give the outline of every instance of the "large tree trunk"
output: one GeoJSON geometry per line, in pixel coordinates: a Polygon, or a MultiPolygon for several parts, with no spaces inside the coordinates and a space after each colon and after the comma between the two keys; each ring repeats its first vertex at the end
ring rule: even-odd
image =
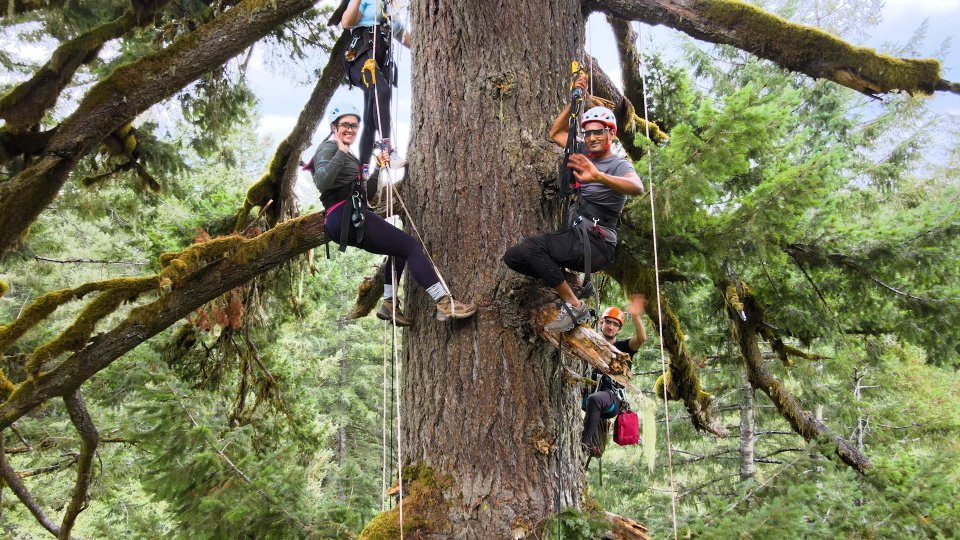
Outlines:
{"type": "Polygon", "coordinates": [[[545,197],[544,184],[556,181],[557,152],[547,138],[550,125],[568,98],[571,30],[576,37],[576,49],[582,50],[583,20],[577,5],[570,21],[566,0],[516,2],[511,4],[413,1],[410,10],[417,29],[413,44],[413,111],[410,179],[405,187],[407,206],[454,294],[479,304],[481,310],[473,320],[442,324],[430,319],[434,304],[418,288],[409,303],[417,319],[416,330],[405,334],[403,383],[403,449],[405,465],[423,463],[452,480],[444,495],[446,525],[435,528],[462,538],[509,538],[528,530],[557,507],[559,466],[561,506],[578,506],[582,491],[582,474],[578,465],[579,409],[574,387],[562,382],[555,349],[533,335],[525,296],[538,294],[500,261],[504,250],[524,236],[556,229],[559,205],[545,197]],[[547,455],[538,450],[538,441],[550,443],[547,455]]]}

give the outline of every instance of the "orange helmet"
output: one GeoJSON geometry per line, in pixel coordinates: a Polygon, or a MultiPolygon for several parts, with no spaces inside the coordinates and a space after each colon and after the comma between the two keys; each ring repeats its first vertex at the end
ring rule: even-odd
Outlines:
{"type": "Polygon", "coordinates": [[[609,307],[603,314],[602,318],[610,318],[618,321],[622,327],[625,317],[623,312],[620,308],[616,307],[609,307]]]}

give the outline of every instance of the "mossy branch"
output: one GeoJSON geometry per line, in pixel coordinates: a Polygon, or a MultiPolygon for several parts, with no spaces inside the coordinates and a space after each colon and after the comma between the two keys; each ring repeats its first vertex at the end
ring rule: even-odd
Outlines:
{"type": "Polygon", "coordinates": [[[284,217],[294,217],[293,198],[293,190],[301,155],[310,143],[310,138],[315,131],[333,94],[339,86],[344,77],[342,57],[349,43],[349,35],[344,33],[336,42],[330,52],[329,59],[320,76],[308,101],[302,110],[292,131],[279,145],[264,176],[248,189],[244,202],[238,213],[234,230],[239,231],[243,229],[253,208],[266,206],[269,201],[275,201],[266,213],[268,224],[272,227],[284,217]]]}
{"type": "Polygon", "coordinates": [[[791,356],[813,361],[813,360],[828,359],[829,357],[819,354],[806,352],[785,344],[779,337],[774,330],[767,326],[760,328],[759,332],[770,345],[777,357],[785,367],[792,367],[794,364],[790,358],[791,356]]]}
{"type": "Polygon", "coordinates": [[[7,0],[5,7],[0,7],[0,18],[5,17],[12,17],[39,10],[50,10],[58,8],[65,4],[67,0],[7,0]]]}
{"type": "Polygon", "coordinates": [[[21,314],[10,326],[0,327],[0,356],[28,331],[44,320],[59,307],[71,301],[82,298],[92,292],[101,292],[98,298],[83,310],[72,325],[52,341],[38,348],[33,354],[28,364],[28,373],[32,364],[39,364],[67,350],[74,350],[87,340],[92,332],[97,321],[111,313],[124,302],[135,298],[146,291],[157,288],[159,280],[156,276],[141,278],[118,278],[104,281],[88,283],[74,289],[65,289],[45,294],[26,307],[21,314]]]}
{"type": "Polygon", "coordinates": [[[47,205],[51,203],[80,159],[94,149],[109,135],[150,107],[174,94],[214,67],[222,64],[283,23],[312,7],[315,0],[244,0],[193,32],[178,39],[167,48],[120,67],[88,91],[73,114],[65,120],[47,146],[42,158],[0,186],[0,256],[12,247],[47,205]]]}
{"type": "Polygon", "coordinates": [[[816,440],[826,443],[843,462],[863,473],[872,468],[869,460],[856,447],[833,432],[808,411],[804,411],[785,388],[783,382],[774,376],[764,364],[758,341],[759,329],[764,326],[764,312],[759,302],[739,280],[729,264],[715,280],[714,284],[726,301],[730,287],[735,289],[744,309],[740,313],[735,306],[727,302],[727,311],[734,339],[737,343],[747,371],[748,378],[753,387],[762,390],[771,400],[780,414],[788,421],[793,431],[802,436],[806,441],[816,440]]]}
{"type": "Polygon", "coordinates": [[[956,91],[950,82],[941,79],[941,64],[934,59],[897,58],[880,54],[872,49],[855,46],[822,30],[790,22],[741,0],[588,0],[584,6],[586,11],[600,11],[618,19],[636,20],[652,25],[663,24],[706,42],[730,45],[776,63],[789,70],[805,74],[811,77],[827,79],[868,95],[903,91],[911,94],[930,95],[937,91],[956,91]]]}
{"type": "MultiPolygon", "coordinates": [[[[326,241],[323,231],[325,213],[321,212],[282,223],[267,233],[249,240],[245,240],[227,255],[189,273],[187,278],[152,302],[134,309],[113,329],[98,335],[52,369],[20,383],[0,406],[0,431],[46,400],[73,392],[87,380],[127,352],[185,317],[206,303],[326,241]]],[[[165,258],[168,267],[184,257],[182,252],[178,256],[165,258]]],[[[158,275],[140,279],[153,281],[155,288],[162,278],[158,275]]]]}
{"type": "Polygon", "coordinates": [[[22,83],[0,99],[0,117],[6,120],[9,127],[15,130],[24,130],[39,125],[46,111],[53,107],[63,90],[69,84],[78,68],[95,60],[104,44],[122,36],[132,29],[152,21],[156,14],[166,6],[170,0],[152,2],[148,10],[138,9],[133,6],[119,18],[99,26],[59,46],[53,53],[49,61],[38,70],[31,79],[22,83]]]}
{"type": "Polygon", "coordinates": [[[664,297],[660,295],[660,304],[663,310],[663,316],[658,312],[657,291],[654,272],[644,267],[634,255],[623,250],[618,253],[615,263],[603,271],[620,284],[626,295],[643,294],[649,299],[646,303],[646,314],[652,320],[655,331],[660,332],[661,325],[656,322],[662,320],[662,333],[660,337],[664,348],[669,354],[670,362],[665,379],[662,375],[654,387],[662,398],[666,387],[668,399],[682,400],[695,427],[700,430],[708,431],[720,437],[728,437],[728,430],[709,412],[714,399],[712,395],[703,391],[690,353],[685,344],[679,321],[664,297]]]}
{"type": "Polygon", "coordinates": [[[16,158],[21,157],[25,163],[29,163],[29,158],[37,155],[42,151],[57,132],[56,128],[45,131],[14,131],[5,125],[0,128],[0,165],[6,165],[16,158]]]}

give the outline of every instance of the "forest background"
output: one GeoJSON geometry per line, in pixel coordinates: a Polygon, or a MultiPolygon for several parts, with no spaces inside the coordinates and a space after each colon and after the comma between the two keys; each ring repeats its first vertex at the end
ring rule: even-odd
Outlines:
{"type": "MultiPolygon", "coordinates": [[[[678,494],[677,521],[684,530],[710,537],[955,537],[960,529],[958,445],[960,427],[957,323],[960,133],[954,96],[933,100],[894,95],[877,102],[836,85],[795,75],[736,50],[676,37],[669,51],[655,46],[644,59],[650,71],[651,118],[672,137],[654,151],[653,174],[669,195],[661,204],[664,260],[688,279],[665,286],[683,325],[705,389],[715,394],[714,411],[730,431],[756,431],[757,443],[748,458],[741,444],[695,432],[682,407],[670,407],[672,465],[678,494]],[[746,281],[784,303],[768,307],[768,317],[790,328],[786,342],[814,354],[794,361],[765,349],[766,361],[801,403],[871,458],[874,469],[866,476],[818,457],[761,396],[742,390],[744,373],[708,269],[699,235],[713,227],[745,239],[727,254],[756,260],[746,281]],[[816,249],[795,241],[793,254],[772,264],[762,256],[781,232],[799,229],[823,242],[816,249]],[[792,164],[816,172],[811,193],[786,188],[792,164]],[[773,179],[760,187],[749,176],[759,163],[773,179]],[[751,204],[756,211],[750,220],[738,211],[751,204]],[[849,273],[876,278],[854,281],[849,273]]],[[[184,324],[162,333],[98,374],[84,386],[87,406],[103,437],[88,506],[73,532],[78,537],[328,538],[356,536],[382,508],[382,433],[384,413],[383,326],[372,318],[344,322],[360,280],[380,261],[352,249],[330,261],[298,259],[199,310],[184,324]]],[[[249,186],[261,176],[271,157],[258,101],[245,72],[252,57],[243,54],[136,121],[137,144],[148,173],[129,170],[106,176],[115,162],[109,151],[88,158],[23,241],[0,262],[0,279],[11,287],[0,300],[0,322],[8,324],[42,293],[96,280],[156,273],[160,256],[226,231],[249,186]]],[[[51,400],[4,432],[4,450],[48,515],[60,513],[70,499],[79,442],[62,403],[51,400]]],[[[643,521],[658,538],[672,529],[664,411],[660,403],[656,467],[649,472],[638,449],[609,449],[603,460],[603,479],[591,465],[590,493],[605,509],[643,521]]],[[[5,88],[11,88],[46,60],[20,46],[32,42],[41,50],[112,18],[124,3],[102,2],[96,7],[5,19],[5,88]]],[[[315,9],[259,43],[278,64],[296,58],[304,83],[317,76],[334,37],[322,28],[327,14],[315,9]]],[[[830,5],[791,2],[764,6],[785,17],[821,27],[855,42],[863,39],[880,17],[880,4],[830,5]]],[[[104,49],[67,91],[76,94],[107,71],[156,47],[156,37],[146,30],[104,49]]],[[[1,533],[14,539],[48,536],[25,506],[3,491],[1,533]]],[[[948,44],[930,41],[922,26],[909,40],[884,46],[896,55],[950,58],[948,44]]],[[[64,306],[17,345],[24,351],[45,342],[71,323],[80,306],[64,306]]],[[[655,335],[634,362],[635,383],[652,395],[661,365],[655,335]]],[[[596,524],[573,514],[565,522],[569,537],[592,535],[596,524]]],[[[4,372],[12,381],[24,377],[13,349],[4,358],[4,372]]],[[[611,283],[602,290],[605,304],[624,304],[623,292],[611,283]]],[[[76,107],[65,98],[44,122],[52,123],[76,107]]],[[[302,188],[301,214],[311,212],[309,188],[302,188]]],[[[639,204],[629,210],[633,220],[650,219],[639,204]]]]}

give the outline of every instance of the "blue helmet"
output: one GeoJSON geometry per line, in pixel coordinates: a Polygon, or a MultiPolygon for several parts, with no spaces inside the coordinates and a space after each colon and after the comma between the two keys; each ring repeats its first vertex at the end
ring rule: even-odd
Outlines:
{"type": "Polygon", "coordinates": [[[335,105],[329,112],[328,116],[331,124],[336,124],[342,116],[353,115],[357,117],[359,122],[362,118],[360,112],[353,104],[345,102],[335,105]]]}

